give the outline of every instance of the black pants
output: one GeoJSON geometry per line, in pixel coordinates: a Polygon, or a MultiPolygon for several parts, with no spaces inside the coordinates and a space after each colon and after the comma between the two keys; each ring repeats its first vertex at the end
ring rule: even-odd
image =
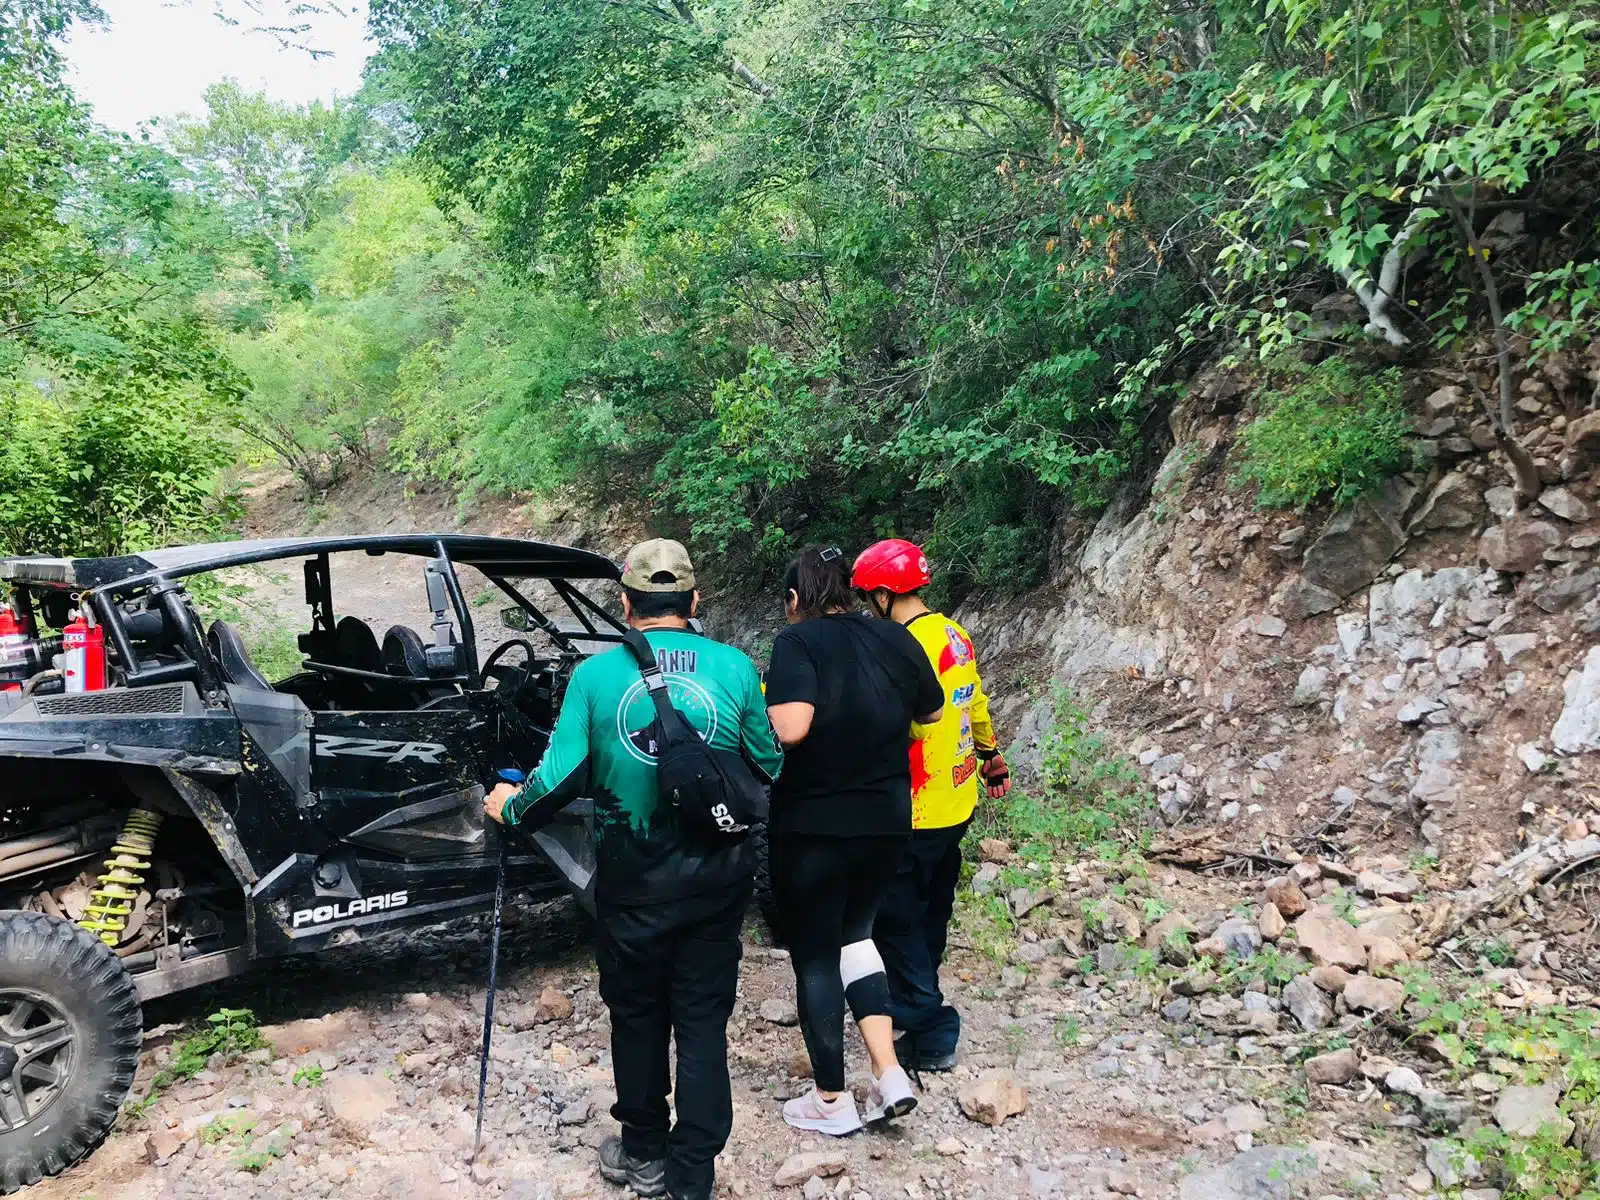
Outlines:
{"type": "Polygon", "coordinates": [[[734,1005],[741,952],[741,924],[751,894],[748,882],[735,888],[658,906],[609,906],[600,901],[597,953],[601,994],[613,1022],[611,1043],[617,1099],[611,1114],[621,1123],[624,1146],[631,1157],[666,1161],[666,1182],[672,1196],[692,1200],[712,1196],[715,1157],[724,1148],[732,1127],[731,1087],[728,1070],[726,1026],[734,1005]],[[669,1127],[669,1041],[676,1041],[676,1124],[669,1127]]]}
{"type": "Polygon", "coordinates": [[[836,838],[789,834],[773,836],[770,851],[774,899],[788,944],[797,983],[797,1008],[817,1088],[834,1093],[844,1089],[844,1013],[847,1000],[855,1020],[887,1014],[889,997],[882,961],[872,943],[873,916],[898,866],[903,837],[836,838]]]}
{"type": "Polygon", "coordinates": [[[960,1014],[945,1002],[939,983],[939,969],[943,958],[962,861],[960,844],[971,819],[953,827],[913,830],[900,861],[900,867],[879,908],[872,932],[885,963],[891,1000],[889,1011],[896,1027],[911,1034],[918,1052],[938,1056],[955,1052],[960,1030],[960,1014]]]}

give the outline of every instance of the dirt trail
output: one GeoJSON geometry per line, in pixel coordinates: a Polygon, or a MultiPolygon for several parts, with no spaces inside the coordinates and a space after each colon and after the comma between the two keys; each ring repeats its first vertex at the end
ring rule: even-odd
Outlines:
{"type": "MultiPolygon", "coordinates": [[[[959,943],[945,976],[967,1022],[962,1063],[951,1076],[926,1076],[920,1110],[899,1124],[829,1144],[781,1125],[779,1103],[798,1087],[804,1047],[792,1021],[793,981],[786,955],[760,944],[751,930],[731,1035],[736,1121],[719,1173],[722,1195],[892,1198],[1287,1196],[1302,1163],[1316,1163],[1317,1194],[1368,1195],[1396,1191],[1421,1161],[1409,1139],[1382,1133],[1398,1115],[1382,1093],[1355,1101],[1338,1089],[1307,1096],[1300,1071],[1281,1056],[1301,1038],[1270,1033],[1249,1046],[1199,1020],[1174,1023],[1155,1009],[1159,994],[1137,977],[1082,976],[1051,931],[1062,923],[1042,913],[1029,927],[1031,967],[1005,966],[959,943]],[[957,1093],[997,1069],[1026,1088],[1027,1110],[994,1129],[964,1116],[957,1093]],[[779,1171],[795,1155],[815,1152],[839,1168],[816,1183],[779,1187],[779,1171]]],[[[252,1006],[268,1025],[271,1060],[221,1064],[170,1090],[138,1117],[129,1116],[90,1161],[31,1192],[42,1200],[110,1196],[123,1200],[192,1197],[598,1197],[623,1194],[597,1179],[593,1148],[612,1130],[608,1025],[598,998],[587,924],[572,904],[516,910],[509,928],[491,1082],[488,1147],[476,1165],[468,1164],[487,928],[481,919],[379,940],[320,960],[272,965],[227,985],[150,1007],[148,1022],[194,1023],[220,1005],[252,1006]]],[[[153,1035],[140,1085],[171,1052],[168,1032],[153,1035]]],[[[864,1068],[864,1050],[855,1046],[851,1065],[864,1068]]]]}

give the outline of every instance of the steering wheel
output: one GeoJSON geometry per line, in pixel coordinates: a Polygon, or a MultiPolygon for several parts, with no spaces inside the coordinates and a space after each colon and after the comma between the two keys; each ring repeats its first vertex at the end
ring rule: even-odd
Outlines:
{"type": "Polygon", "coordinates": [[[515,705],[522,690],[532,676],[531,666],[535,660],[534,648],[525,639],[510,639],[494,649],[485,661],[480,672],[479,687],[488,691],[488,683],[492,678],[496,684],[496,691],[515,673],[520,673],[520,678],[516,683],[512,692],[504,698],[508,704],[515,705]],[[519,647],[524,651],[528,669],[522,669],[502,664],[501,660],[508,650],[519,647]]]}

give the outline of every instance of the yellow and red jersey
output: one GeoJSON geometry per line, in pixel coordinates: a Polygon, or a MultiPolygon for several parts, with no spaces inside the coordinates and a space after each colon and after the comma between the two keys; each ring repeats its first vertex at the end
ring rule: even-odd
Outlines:
{"type": "Polygon", "coordinates": [[[947,828],[969,819],[978,801],[978,750],[992,750],[997,746],[971,638],[959,624],[941,614],[929,612],[913,619],[907,626],[929,657],[945,694],[944,714],[935,725],[915,727],[911,753],[913,828],[947,828]]]}

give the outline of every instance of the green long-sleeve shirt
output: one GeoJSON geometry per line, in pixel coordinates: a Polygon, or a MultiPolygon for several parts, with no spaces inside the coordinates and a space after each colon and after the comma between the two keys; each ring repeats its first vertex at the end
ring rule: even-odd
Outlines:
{"type": "MultiPolygon", "coordinates": [[[[680,836],[675,811],[660,801],[651,729],[655,713],[634,657],[625,646],[583,660],[571,678],[551,740],[539,764],[523,788],[506,803],[506,824],[536,828],[575,797],[593,798],[603,876],[607,859],[629,871],[650,870],[673,853],[680,836]]],[[[645,633],[667,680],[671,702],[714,748],[742,752],[759,776],[770,782],[779,772],[783,754],[768,719],[757,668],[742,651],[686,630],[660,629],[645,633]]]]}

